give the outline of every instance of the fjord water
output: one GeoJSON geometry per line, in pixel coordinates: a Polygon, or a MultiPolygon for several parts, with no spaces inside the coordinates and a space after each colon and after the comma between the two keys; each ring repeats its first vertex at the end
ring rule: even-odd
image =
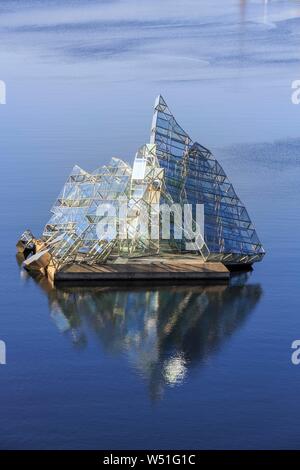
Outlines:
{"type": "Polygon", "coordinates": [[[300,367],[291,363],[291,342],[300,338],[299,253],[300,106],[291,104],[291,82],[300,78],[300,12],[295,1],[197,1],[175,2],[167,1],[138,2],[131,0],[108,2],[59,1],[3,0],[0,9],[0,79],[7,83],[7,104],[0,106],[1,136],[0,140],[1,174],[0,339],[7,343],[7,365],[0,365],[0,449],[179,448],[299,448],[298,428],[300,417],[300,367]],[[49,210],[74,163],[90,171],[116,155],[131,162],[138,147],[148,141],[154,97],[161,92],[182,126],[200,143],[213,149],[246,206],[268,254],[250,275],[234,276],[229,285],[158,286],[53,288],[44,278],[33,279],[21,269],[15,256],[15,242],[26,227],[38,236],[49,217],[49,210]]]}

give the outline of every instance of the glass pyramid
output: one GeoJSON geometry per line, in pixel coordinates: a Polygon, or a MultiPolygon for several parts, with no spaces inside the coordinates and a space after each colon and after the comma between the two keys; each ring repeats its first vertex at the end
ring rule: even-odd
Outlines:
{"type": "Polygon", "coordinates": [[[221,261],[225,264],[245,263],[250,264],[261,260],[265,253],[245,207],[236,194],[233,187],[221,166],[209,150],[196,142],[194,143],[186,132],[179,126],[161,95],[156,100],[151,132],[151,143],[156,144],[157,150],[157,157],[160,165],[164,170],[164,179],[167,191],[177,203],[204,204],[205,224],[204,235],[205,243],[201,250],[205,260],[212,260],[221,261]]]}

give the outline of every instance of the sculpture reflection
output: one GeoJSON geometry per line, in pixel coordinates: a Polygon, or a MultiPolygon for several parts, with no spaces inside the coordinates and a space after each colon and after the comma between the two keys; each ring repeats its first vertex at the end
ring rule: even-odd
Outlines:
{"type": "Polygon", "coordinates": [[[206,361],[209,356],[220,348],[225,340],[231,336],[244,322],[259,300],[262,294],[261,285],[245,283],[249,274],[232,278],[229,285],[166,286],[157,288],[148,286],[136,288],[130,287],[119,288],[103,287],[65,287],[55,288],[43,277],[34,279],[48,295],[51,316],[59,331],[68,336],[75,348],[84,348],[88,342],[91,333],[97,338],[108,354],[125,354],[133,366],[149,384],[150,394],[153,399],[160,398],[166,385],[174,386],[184,382],[188,370],[206,361]]]}

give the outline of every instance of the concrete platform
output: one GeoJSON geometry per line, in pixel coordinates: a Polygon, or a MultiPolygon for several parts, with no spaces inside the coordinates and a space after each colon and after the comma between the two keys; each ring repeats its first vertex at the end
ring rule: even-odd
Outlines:
{"type": "Polygon", "coordinates": [[[74,264],[66,266],[60,271],[55,274],[54,282],[106,281],[112,280],[117,281],[127,281],[142,280],[151,282],[151,280],[196,280],[203,281],[228,280],[230,276],[230,272],[222,263],[210,262],[205,262],[198,256],[193,256],[189,255],[183,256],[174,255],[166,257],[156,257],[128,259],[119,258],[109,261],[105,264],[92,266],[81,264],[74,264]]]}

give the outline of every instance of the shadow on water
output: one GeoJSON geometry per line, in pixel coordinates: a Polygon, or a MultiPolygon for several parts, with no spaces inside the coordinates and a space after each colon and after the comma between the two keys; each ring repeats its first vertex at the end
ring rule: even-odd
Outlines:
{"type": "Polygon", "coordinates": [[[45,277],[33,279],[48,296],[50,314],[59,331],[68,337],[75,348],[85,348],[88,342],[96,337],[107,354],[114,355],[125,354],[133,366],[149,385],[151,398],[156,399],[162,395],[165,386],[175,386],[184,382],[187,372],[195,366],[203,365],[211,355],[219,350],[224,342],[242,325],[261,298],[262,290],[260,284],[248,284],[250,273],[233,276],[229,284],[217,285],[184,285],[155,287],[149,285],[136,287],[71,287],[65,286],[54,288],[45,277]]]}

